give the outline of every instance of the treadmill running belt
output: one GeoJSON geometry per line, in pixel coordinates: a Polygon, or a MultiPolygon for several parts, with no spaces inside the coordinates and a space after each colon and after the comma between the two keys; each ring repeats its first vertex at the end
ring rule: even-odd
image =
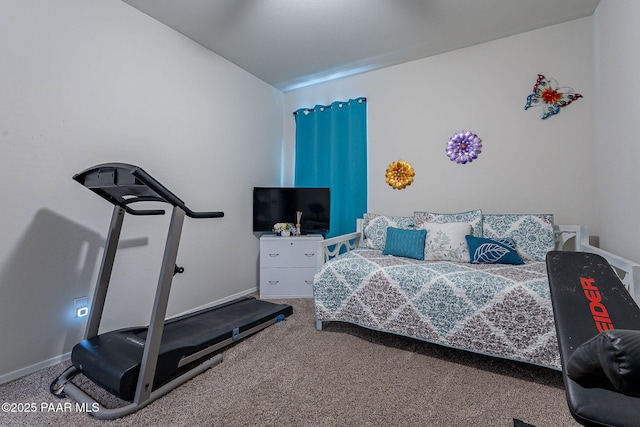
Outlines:
{"type": "MultiPolygon", "coordinates": [[[[154,381],[154,388],[173,375],[181,365],[181,360],[225,341],[234,339],[234,335],[241,334],[257,327],[265,327],[292,314],[292,306],[272,303],[250,297],[246,297],[208,309],[165,321],[154,381]]],[[[143,327],[121,329],[101,334],[83,341],[74,346],[71,356],[72,363],[86,376],[94,382],[124,400],[130,401],[134,398],[148,327],[143,327]]]]}

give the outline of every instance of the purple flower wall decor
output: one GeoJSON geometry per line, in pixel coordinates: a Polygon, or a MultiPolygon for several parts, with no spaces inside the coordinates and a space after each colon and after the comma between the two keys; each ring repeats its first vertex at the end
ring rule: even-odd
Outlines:
{"type": "Polygon", "coordinates": [[[526,110],[531,107],[541,106],[543,110],[541,118],[544,120],[551,116],[559,113],[561,107],[565,107],[583,96],[575,92],[572,88],[566,87],[558,87],[557,81],[552,78],[546,78],[543,74],[538,74],[537,80],[533,88],[533,92],[528,97],[524,109],[526,110]]]}
{"type": "Polygon", "coordinates": [[[471,162],[478,157],[481,152],[482,147],[481,140],[477,135],[469,131],[463,131],[457,133],[451,137],[447,144],[446,152],[452,162],[453,161],[459,164],[466,164],[467,162],[471,162]]]}

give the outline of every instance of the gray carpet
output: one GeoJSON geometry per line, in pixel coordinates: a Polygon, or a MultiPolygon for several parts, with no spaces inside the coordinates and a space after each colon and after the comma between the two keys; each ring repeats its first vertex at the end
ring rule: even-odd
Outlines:
{"type": "MultiPolygon", "coordinates": [[[[294,313],[287,321],[276,324],[225,350],[223,362],[134,414],[114,421],[99,421],[84,413],[65,410],[64,403],[70,404],[70,399],[59,399],[49,394],[48,385],[70,364],[64,363],[0,386],[0,401],[10,403],[35,404],[37,411],[25,413],[0,413],[0,426],[91,426],[95,425],[126,426],[154,425],[161,426],[395,426],[513,426],[515,418],[537,427],[576,426],[567,408],[560,373],[552,370],[445,348],[405,338],[376,332],[344,324],[331,323],[322,331],[315,331],[312,299],[280,300],[294,306],[294,313]]],[[[88,384],[107,407],[121,404],[88,384]]]]}

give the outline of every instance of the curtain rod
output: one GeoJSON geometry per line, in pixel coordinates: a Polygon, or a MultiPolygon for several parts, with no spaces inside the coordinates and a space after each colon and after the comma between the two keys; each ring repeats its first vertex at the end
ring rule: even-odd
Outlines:
{"type": "Polygon", "coordinates": [[[358,97],[360,98],[351,99],[348,101],[335,101],[329,105],[319,106],[321,105],[316,105],[315,107],[311,108],[301,108],[296,111],[292,112],[294,116],[298,114],[298,111],[302,111],[301,110],[309,112],[314,112],[317,107],[324,108],[332,108],[332,105],[337,103],[342,104],[347,104],[351,101],[356,101],[359,103],[366,102],[368,98],[364,97],[358,97]]]}

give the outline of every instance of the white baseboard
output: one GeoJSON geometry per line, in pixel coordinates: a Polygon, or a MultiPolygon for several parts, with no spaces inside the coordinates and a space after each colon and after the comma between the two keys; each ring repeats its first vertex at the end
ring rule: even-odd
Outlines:
{"type": "Polygon", "coordinates": [[[237,293],[216,301],[211,302],[201,306],[185,311],[170,317],[173,318],[185,315],[201,310],[210,308],[215,306],[221,304],[231,301],[235,299],[243,297],[255,292],[257,292],[257,286],[244,291],[237,293]]]}
{"type": "MultiPolygon", "coordinates": [[[[71,353],[69,352],[62,355],[19,369],[15,371],[0,375],[0,384],[8,383],[9,382],[51,366],[69,360],[71,353]]],[[[200,310],[205,309],[248,295],[257,291],[257,287],[249,289],[224,298],[184,312],[172,317],[175,317],[187,314],[200,310]]]]}
{"type": "Polygon", "coordinates": [[[69,352],[32,365],[28,366],[6,374],[0,375],[0,384],[8,383],[9,382],[15,380],[43,369],[57,364],[69,360],[71,353],[69,352]]]}

